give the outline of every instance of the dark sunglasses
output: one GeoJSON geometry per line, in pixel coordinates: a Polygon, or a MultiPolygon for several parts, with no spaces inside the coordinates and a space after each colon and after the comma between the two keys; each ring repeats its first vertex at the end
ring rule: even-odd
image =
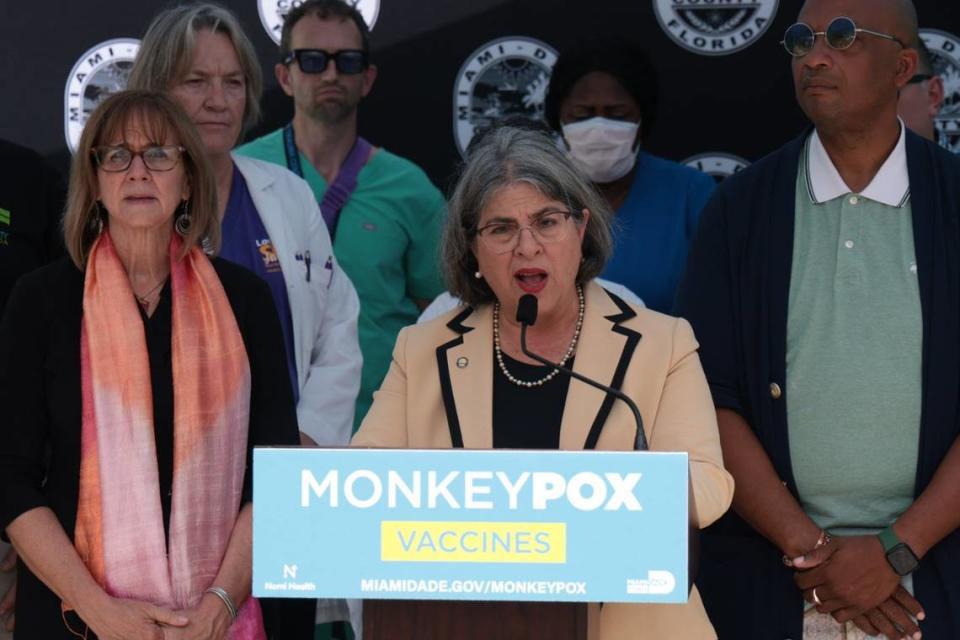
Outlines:
{"type": "Polygon", "coordinates": [[[908,80],[907,84],[918,84],[929,80],[933,78],[933,74],[928,74],[918,73],[913,76],[908,80]]]}
{"type": "Polygon", "coordinates": [[[850,47],[855,41],[858,34],[862,33],[893,41],[906,48],[905,44],[895,36],[857,27],[851,18],[844,16],[840,16],[831,21],[824,32],[816,32],[808,25],[804,23],[797,23],[790,26],[786,31],[781,43],[790,55],[796,57],[801,57],[809,53],[813,48],[817,36],[824,36],[827,45],[831,48],[837,50],[844,50],[850,47]]]}
{"type": "Polygon", "coordinates": [[[325,71],[330,61],[334,61],[337,72],[341,74],[352,75],[361,73],[368,67],[368,55],[366,51],[360,50],[341,50],[333,53],[318,49],[296,49],[287,54],[283,60],[283,64],[289,65],[296,60],[302,72],[308,74],[319,74],[325,71]]]}

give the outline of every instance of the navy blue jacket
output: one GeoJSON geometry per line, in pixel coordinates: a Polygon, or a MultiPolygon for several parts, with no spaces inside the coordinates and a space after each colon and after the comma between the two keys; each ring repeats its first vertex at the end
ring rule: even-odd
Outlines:
{"type": "MultiPolygon", "coordinates": [[[[701,358],[717,408],[730,408],[744,417],[763,445],[781,479],[796,497],[797,492],[790,461],[786,407],[786,330],[794,235],[795,189],[800,152],[807,133],[722,183],[704,210],[676,301],[675,314],[689,319],[701,345],[701,358]],[[773,382],[783,391],[776,399],[770,390],[773,382]]],[[[906,142],[914,238],[923,321],[921,426],[916,484],[917,495],[925,489],[960,430],[960,159],[908,131],[906,142]]],[[[731,511],[704,533],[698,587],[721,640],[749,638],[801,640],[803,601],[790,572],[781,562],[781,552],[731,511]]],[[[954,531],[927,554],[914,574],[915,593],[928,615],[921,626],[926,638],[960,638],[960,532],[954,531]]]]}

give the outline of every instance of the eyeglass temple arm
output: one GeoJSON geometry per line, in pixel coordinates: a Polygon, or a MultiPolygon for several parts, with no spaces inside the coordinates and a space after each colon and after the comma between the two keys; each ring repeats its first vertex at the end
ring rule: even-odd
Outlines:
{"type": "Polygon", "coordinates": [[[888,34],[878,32],[868,29],[858,27],[854,30],[859,33],[864,33],[878,37],[896,42],[902,46],[903,48],[907,48],[905,44],[898,37],[888,34]]]}

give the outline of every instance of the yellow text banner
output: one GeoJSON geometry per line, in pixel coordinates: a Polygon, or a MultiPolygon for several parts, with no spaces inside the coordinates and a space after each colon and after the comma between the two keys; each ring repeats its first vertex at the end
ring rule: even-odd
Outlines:
{"type": "Polygon", "coordinates": [[[479,522],[381,521],[381,561],[432,562],[519,563],[561,564],[566,562],[566,524],[534,522],[479,522]]]}

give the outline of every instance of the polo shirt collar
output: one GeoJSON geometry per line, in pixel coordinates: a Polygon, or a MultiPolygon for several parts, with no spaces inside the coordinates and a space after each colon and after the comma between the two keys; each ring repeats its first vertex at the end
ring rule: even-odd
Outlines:
{"type": "MultiPolygon", "coordinates": [[[[909,181],[906,151],[906,128],[900,120],[900,136],[898,142],[868,186],[858,195],[892,207],[903,207],[909,199],[909,181]]],[[[807,157],[806,180],[810,198],[814,204],[820,204],[853,192],[843,180],[829,156],[816,130],[814,130],[809,140],[807,157]]]]}

